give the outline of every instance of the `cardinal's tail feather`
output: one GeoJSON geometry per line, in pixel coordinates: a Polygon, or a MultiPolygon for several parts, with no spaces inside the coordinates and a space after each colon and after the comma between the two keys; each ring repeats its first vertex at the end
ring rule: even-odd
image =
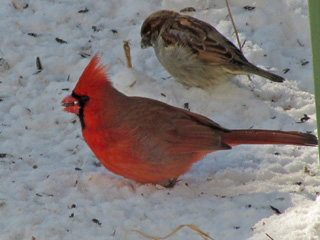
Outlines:
{"type": "Polygon", "coordinates": [[[233,131],[223,133],[222,137],[222,141],[226,144],[231,145],[229,146],[234,146],[242,144],[276,144],[291,145],[314,146],[318,146],[318,141],[316,136],[312,134],[308,133],[294,132],[288,132],[268,130],[259,130],[251,129],[249,130],[231,130],[233,131]]]}

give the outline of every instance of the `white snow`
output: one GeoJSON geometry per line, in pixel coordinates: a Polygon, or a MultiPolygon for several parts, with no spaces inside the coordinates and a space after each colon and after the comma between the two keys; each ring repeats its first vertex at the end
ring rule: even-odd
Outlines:
{"type": "MultiPolygon", "coordinates": [[[[281,146],[239,146],[230,151],[222,151],[210,154],[192,168],[190,172],[184,175],[173,189],[165,189],[149,184],[143,185],[115,175],[100,167],[97,160],[82,138],[80,124],[76,116],[61,111],[60,101],[71,92],[91,57],[82,58],[80,52],[89,53],[92,57],[98,50],[103,54],[102,61],[109,66],[109,75],[116,88],[128,95],[146,96],[183,108],[187,102],[191,111],[205,115],[227,128],[259,128],[316,133],[316,127],[307,0],[235,0],[229,1],[242,43],[246,40],[243,50],[247,58],[252,62],[285,77],[288,81],[278,84],[253,75],[250,82],[246,76],[236,77],[212,92],[194,88],[187,90],[167,73],[158,62],[152,48],[141,50],[140,45],[140,27],[145,18],[154,11],[161,9],[170,9],[178,11],[186,7],[194,7],[197,11],[190,14],[211,24],[236,44],[235,38],[224,1],[192,0],[94,0],[63,1],[53,0],[16,0],[13,7],[12,0],[2,0],[0,10],[0,59],[0,106],[0,240],[81,239],[123,239],[128,230],[135,229],[156,236],[165,236],[182,224],[193,224],[215,239],[252,239],[256,240],[275,239],[320,239],[320,203],[317,197],[319,191],[318,150],[313,147],[281,146]],[[123,40],[130,40],[134,70],[126,69],[123,48],[123,40]],[[37,74],[36,57],[40,58],[44,70],[37,74]],[[304,114],[311,118],[307,122],[299,123],[304,114]],[[242,9],[247,5],[257,7],[251,11],[242,9]],[[57,43],[56,38],[62,39],[68,43],[57,43]],[[88,12],[78,13],[87,8],[88,12]]],[[[184,228],[169,239],[202,239],[191,230],[184,228]]],[[[129,232],[126,239],[146,239],[135,232],[129,232]]]]}

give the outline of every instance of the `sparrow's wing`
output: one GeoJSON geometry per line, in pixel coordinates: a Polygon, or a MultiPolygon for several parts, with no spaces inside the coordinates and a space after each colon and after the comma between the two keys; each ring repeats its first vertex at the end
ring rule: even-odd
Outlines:
{"type": "Polygon", "coordinates": [[[162,29],[161,36],[166,46],[178,44],[190,49],[197,58],[213,66],[219,65],[230,64],[236,63],[235,64],[247,63],[247,60],[236,46],[221,34],[213,27],[207,23],[189,16],[183,15],[179,15],[171,21],[169,21],[166,27],[162,29]]]}

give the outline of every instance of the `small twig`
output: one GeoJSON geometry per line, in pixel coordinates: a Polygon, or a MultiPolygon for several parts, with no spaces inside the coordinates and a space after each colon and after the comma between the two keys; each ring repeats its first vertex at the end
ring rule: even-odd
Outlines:
{"type": "Polygon", "coordinates": [[[272,240],[274,240],[270,235],[266,233],[266,236],[272,240]]]}
{"type": "MultiPolygon", "coordinates": [[[[240,42],[239,35],[238,37],[238,32],[234,22],[230,8],[228,1],[229,0],[225,0],[229,15],[233,28],[235,32],[236,37],[240,52],[243,54],[242,50],[242,46],[240,42]]],[[[249,80],[249,81],[253,81],[252,80],[249,74],[247,76],[249,80]]],[[[246,41],[245,39],[245,41],[243,44],[243,47],[246,41]]]]}
{"type": "Polygon", "coordinates": [[[190,224],[183,224],[179,226],[176,229],[166,236],[165,237],[153,236],[146,234],[138,230],[134,230],[134,229],[127,231],[125,236],[124,238],[125,240],[127,239],[127,235],[129,231],[131,232],[135,232],[141,235],[146,238],[156,240],[161,240],[167,239],[172,236],[180,230],[181,228],[186,227],[187,227],[195,231],[205,240],[209,239],[214,240],[214,239],[194,225],[190,224]]]}
{"type": "Polygon", "coordinates": [[[55,39],[58,43],[63,44],[67,44],[67,41],[64,40],[56,37],[55,39]]]}
{"type": "Polygon", "coordinates": [[[230,19],[234,29],[235,33],[239,48],[242,54],[242,49],[238,34],[233,18],[231,12],[229,5],[228,0],[225,0],[229,15],[230,19]]]}
{"type": "Polygon", "coordinates": [[[129,46],[130,40],[126,40],[124,41],[123,42],[123,46],[126,58],[127,66],[128,68],[132,68],[131,58],[130,49],[130,44],[129,46]]]}

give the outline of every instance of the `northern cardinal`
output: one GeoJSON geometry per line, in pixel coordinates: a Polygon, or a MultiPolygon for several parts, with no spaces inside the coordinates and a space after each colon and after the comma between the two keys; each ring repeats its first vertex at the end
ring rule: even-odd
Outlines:
{"type": "Polygon", "coordinates": [[[64,98],[62,102],[65,111],[77,114],[80,119],[84,139],[99,160],[108,170],[124,177],[145,183],[155,183],[172,185],[179,176],[185,173],[191,168],[192,164],[202,159],[206,154],[219,150],[227,150],[234,146],[242,144],[282,144],[312,146],[317,146],[317,138],[312,134],[296,132],[287,132],[264,130],[229,130],[201,115],[177,108],[156,100],[140,97],[129,97],[116,90],[108,79],[105,66],[99,63],[99,58],[96,54],[84,71],[71,95],[64,98]]]}
{"type": "Polygon", "coordinates": [[[182,15],[176,12],[167,10],[161,10],[151,14],[144,22],[141,28],[141,47],[146,48],[152,46],[159,61],[168,72],[178,81],[185,85],[203,88],[213,87],[235,75],[248,74],[255,74],[269,79],[275,82],[283,82],[284,78],[264,70],[250,63],[236,46],[208,23],[186,15],[182,15]]]}

